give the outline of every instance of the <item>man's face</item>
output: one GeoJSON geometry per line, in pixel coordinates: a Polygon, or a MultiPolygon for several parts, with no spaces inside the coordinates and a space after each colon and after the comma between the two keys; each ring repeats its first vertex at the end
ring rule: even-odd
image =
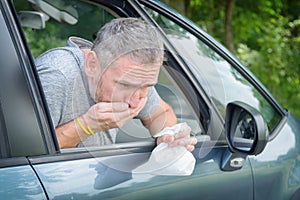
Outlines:
{"type": "Polygon", "coordinates": [[[130,108],[136,108],[144,97],[147,97],[149,87],[155,85],[157,81],[158,76],[161,63],[155,63],[147,65],[142,65],[138,63],[133,61],[127,56],[123,56],[118,59],[108,68],[103,72],[98,84],[96,91],[96,102],[123,102],[128,103],[130,108]]]}

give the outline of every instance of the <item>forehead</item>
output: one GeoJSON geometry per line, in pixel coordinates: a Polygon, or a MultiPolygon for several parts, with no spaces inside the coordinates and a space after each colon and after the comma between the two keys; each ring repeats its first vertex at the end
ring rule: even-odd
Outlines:
{"type": "Polygon", "coordinates": [[[142,82],[140,83],[147,82],[157,82],[157,78],[159,73],[159,71],[161,64],[160,62],[155,63],[143,64],[140,63],[135,61],[132,61],[129,57],[123,56],[116,60],[108,69],[109,70],[114,73],[114,76],[116,80],[125,80],[135,82],[142,82]]]}

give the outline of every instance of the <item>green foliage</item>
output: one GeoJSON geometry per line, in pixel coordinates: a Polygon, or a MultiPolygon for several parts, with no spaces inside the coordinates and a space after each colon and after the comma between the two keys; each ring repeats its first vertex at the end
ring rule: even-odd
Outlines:
{"type": "Polygon", "coordinates": [[[299,20],[295,20],[290,22],[288,18],[278,15],[277,18],[268,18],[269,21],[265,21],[264,25],[259,28],[257,35],[259,36],[253,41],[253,37],[249,37],[249,43],[251,48],[247,47],[247,39],[244,43],[240,43],[237,52],[240,58],[250,69],[264,84],[282,105],[290,110],[300,118],[300,82],[299,84],[300,76],[300,58],[299,60],[300,47],[299,36],[295,37],[292,36],[292,32],[295,28],[299,28],[299,20]]]}
{"type": "Polygon", "coordinates": [[[26,36],[27,43],[28,43],[32,53],[33,57],[37,57],[38,56],[47,50],[51,48],[62,46],[66,46],[66,39],[61,39],[57,37],[58,30],[55,25],[49,23],[47,31],[45,30],[33,30],[28,28],[24,28],[24,32],[26,36]]]}
{"type": "MultiPolygon", "coordinates": [[[[283,106],[290,110],[300,118],[300,18],[299,12],[300,4],[299,0],[238,0],[235,4],[232,23],[233,29],[234,45],[236,48],[235,53],[241,60],[262,82],[269,90],[279,102],[283,106]]],[[[184,14],[219,41],[224,44],[224,21],[226,1],[218,0],[190,0],[190,12],[184,14]]]]}

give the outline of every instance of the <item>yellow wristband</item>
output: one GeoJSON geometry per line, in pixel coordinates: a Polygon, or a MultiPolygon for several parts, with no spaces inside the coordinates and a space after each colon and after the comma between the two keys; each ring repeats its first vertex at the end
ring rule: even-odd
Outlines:
{"type": "Polygon", "coordinates": [[[76,119],[78,124],[83,131],[88,135],[90,135],[90,133],[84,126],[80,120],[80,117],[79,117],[76,119]]]}
{"type": "Polygon", "coordinates": [[[90,134],[94,135],[95,133],[91,128],[90,126],[87,126],[88,130],[90,134]]]}
{"type": "Polygon", "coordinates": [[[82,119],[84,126],[86,126],[88,130],[88,132],[93,135],[95,134],[95,133],[87,123],[83,115],[79,117],[81,118],[79,119],[82,119]]]}

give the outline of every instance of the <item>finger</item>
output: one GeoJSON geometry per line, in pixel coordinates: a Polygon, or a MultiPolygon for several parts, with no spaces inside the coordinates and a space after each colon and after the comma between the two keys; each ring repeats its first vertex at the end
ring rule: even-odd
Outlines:
{"type": "Polygon", "coordinates": [[[96,112],[101,112],[99,113],[108,112],[119,112],[124,111],[128,109],[129,109],[129,105],[127,103],[121,102],[114,102],[108,103],[104,102],[100,102],[95,105],[96,106],[95,108],[96,112]]]}
{"type": "MultiPolygon", "coordinates": [[[[129,108],[129,106],[130,105],[126,104],[127,105],[126,109],[122,110],[123,109],[117,110],[115,109],[113,112],[113,118],[115,122],[120,122],[118,123],[122,125],[126,122],[130,119],[131,119],[139,113],[145,105],[146,103],[146,99],[148,98],[142,98],[137,107],[133,109],[129,108]]],[[[116,102],[115,104],[117,104],[116,102]]]]}
{"type": "Polygon", "coordinates": [[[189,138],[185,139],[177,139],[173,141],[173,142],[169,144],[171,147],[178,146],[182,146],[195,145],[197,143],[197,139],[195,138],[189,138]]]}
{"type": "Polygon", "coordinates": [[[190,136],[190,130],[185,130],[187,131],[180,131],[174,135],[176,139],[187,138],[191,137],[190,136]]]}
{"type": "Polygon", "coordinates": [[[193,145],[190,145],[186,146],[186,149],[190,152],[192,152],[195,148],[195,146],[193,145]]]}
{"type": "Polygon", "coordinates": [[[170,144],[175,141],[175,140],[174,136],[166,134],[167,135],[164,135],[160,137],[157,138],[157,144],[164,143],[162,142],[170,144]]]}
{"type": "Polygon", "coordinates": [[[107,113],[105,114],[105,118],[108,119],[110,126],[116,128],[122,127],[125,123],[134,117],[130,111],[130,109],[127,109],[127,110],[119,112],[107,113]]]}
{"type": "Polygon", "coordinates": [[[116,124],[121,121],[125,119],[130,118],[130,113],[129,109],[124,111],[118,112],[111,112],[101,113],[101,118],[99,114],[99,119],[102,119],[100,120],[105,121],[110,124],[116,124]]]}
{"type": "Polygon", "coordinates": [[[128,103],[120,102],[114,102],[110,103],[112,104],[112,111],[114,112],[118,112],[125,111],[129,109],[129,105],[128,103]]]}
{"type": "Polygon", "coordinates": [[[181,138],[190,137],[191,129],[189,126],[184,126],[183,128],[179,130],[179,132],[175,134],[175,138],[177,139],[181,138]]]}
{"type": "Polygon", "coordinates": [[[197,144],[197,139],[195,138],[191,138],[184,141],[184,140],[175,141],[174,136],[168,135],[163,135],[157,139],[157,145],[163,142],[166,143],[168,143],[170,147],[181,146],[185,146],[187,150],[187,151],[192,152],[195,148],[196,142],[197,144]]]}

